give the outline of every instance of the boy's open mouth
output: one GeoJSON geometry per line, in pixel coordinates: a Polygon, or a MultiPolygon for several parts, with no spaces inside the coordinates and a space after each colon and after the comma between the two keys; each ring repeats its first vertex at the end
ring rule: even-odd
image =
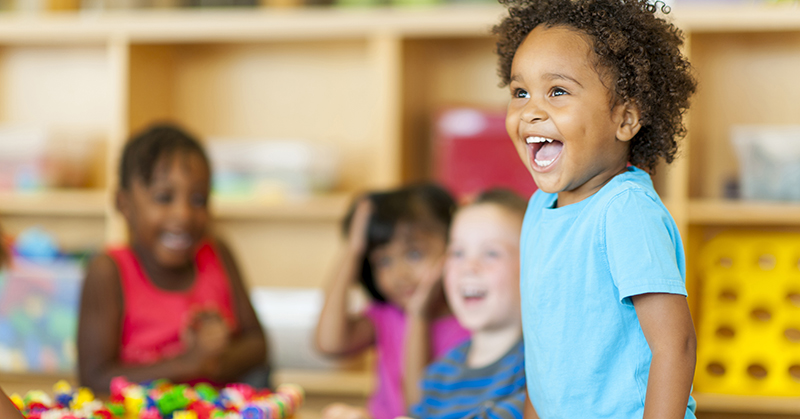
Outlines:
{"type": "Polygon", "coordinates": [[[531,147],[531,154],[533,157],[533,161],[539,168],[544,169],[553,164],[559,157],[563,148],[563,142],[549,138],[537,136],[530,136],[525,138],[525,142],[531,147]]]}
{"type": "Polygon", "coordinates": [[[481,287],[466,286],[461,289],[461,294],[463,299],[468,303],[472,303],[482,301],[489,292],[481,287]]]}

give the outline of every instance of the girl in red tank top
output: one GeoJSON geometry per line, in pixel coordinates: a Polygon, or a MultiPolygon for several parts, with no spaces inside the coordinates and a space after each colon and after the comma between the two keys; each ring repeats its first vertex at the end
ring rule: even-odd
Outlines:
{"type": "Polygon", "coordinates": [[[226,245],[208,237],[209,215],[207,203],[210,187],[210,167],[205,153],[199,143],[176,127],[164,125],[153,127],[130,140],[125,146],[120,165],[117,207],[128,223],[128,246],[110,249],[89,264],[82,294],[78,332],[79,381],[97,392],[107,393],[111,378],[124,375],[133,382],[164,378],[177,382],[207,381],[217,383],[240,381],[243,374],[254,370],[266,371],[266,338],[252,307],[235,263],[226,245]]]}

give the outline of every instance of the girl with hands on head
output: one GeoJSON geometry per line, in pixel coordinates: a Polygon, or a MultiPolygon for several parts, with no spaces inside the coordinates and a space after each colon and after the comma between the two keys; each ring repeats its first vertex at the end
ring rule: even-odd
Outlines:
{"type": "Polygon", "coordinates": [[[326,409],[322,415],[327,418],[348,418],[368,415],[376,419],[392,419],[405,413],[409,405],[420,396],[413,393],[425,365],[467,338],[468,334],[451,315],[443,296],[441,284],[442,266],[450,223],[456,203],[444,189],[431,184],[418,184],[386,192],[372,193],[356,201],[344,222],[347,242],[339,259],[339,264],[329,285],[316,332],[316,343],[322,353],[335,357],[354,355],[374,346],[377,354],[377,388],[370,398],[367,410],[337,404],[326,409]],[[354,283],[360,283],[373,299],[366,310],[356,314],[348,313],[348,293],[354,283]],[[428,329],[422,333],[427,339],[407,341],[409,330],[428,329]]]}

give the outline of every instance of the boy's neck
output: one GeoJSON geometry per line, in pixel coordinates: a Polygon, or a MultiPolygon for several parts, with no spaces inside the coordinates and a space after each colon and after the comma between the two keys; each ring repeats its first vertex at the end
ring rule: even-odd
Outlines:
{"type": "Polygon", "coordinates": [[[471,368],[480,368],[485,367],[497,361],[511,349],[522,337],[522,330],[520,325],[509,325],[511,326],[499,329],[473,331],[466,362],[467,366],[471,368]]]}

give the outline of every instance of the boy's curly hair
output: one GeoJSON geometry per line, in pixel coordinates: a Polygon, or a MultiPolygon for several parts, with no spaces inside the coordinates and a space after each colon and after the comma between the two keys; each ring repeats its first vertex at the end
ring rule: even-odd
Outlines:
{"type": "Polygon", "coordinates": [[[661,10],[667,12],[666,7],[659,0],[654,5],[645,0],[498,0],[508,8],[508,15],[492,30],[498,37],[496,52],[499,57],[499,73],[504,87],[510,83],[512,61],[516,51],[529,33],[539,25],[571,27],[590,36],[594,43],[593,50],[598,58],[596,65],[599,74],[605,74],[599,70],[611,71],[613,103],[632,101],[641,111],[641,129],[631,143],[628,160],[632,164],[653,173],[660,157],[670,164],[677,153],[677,140],[687,133],[681,117],[689,106],[689,99],[696,89],[696,82],[687,59],[679,52],[683,41],[682,33],[678,28],[655,15],[661,3],[661,10]]]}

